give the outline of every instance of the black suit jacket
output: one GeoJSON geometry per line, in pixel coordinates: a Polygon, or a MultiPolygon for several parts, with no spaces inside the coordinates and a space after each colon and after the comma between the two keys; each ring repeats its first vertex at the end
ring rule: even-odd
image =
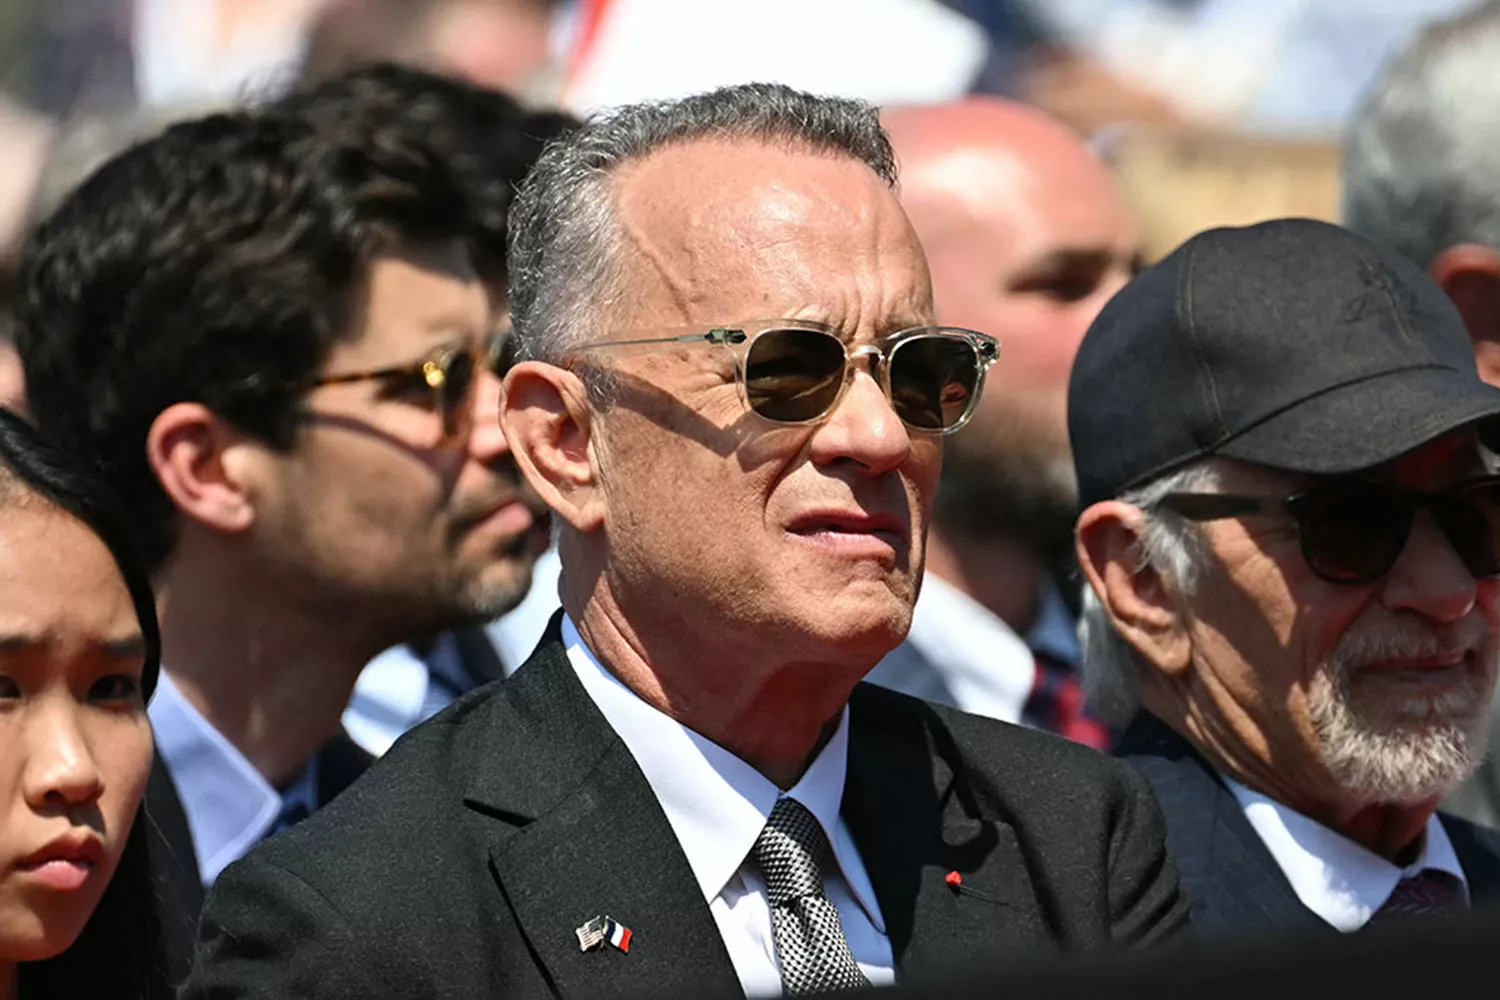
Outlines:
{"type": "MultiPolygon", "coordinates": [[[[1243,810],[1218,773],[1179,733],[1144,712],[1125,731],[1113,752],[1144,774],[1154,789],[1166,820],[1169,849],[1179,865],[1183,889],[1191,901],[1191,918],[1195,932],[1203,936],[1260,932],[1333,932],[1333,928],[1302,904],[1274,859],[1244,815],[1243,810]]],[[[1471,901],[1476,909],[1500,901],[1500,834],[1447,815],[1440,816],[1469,882],[1471,901]]]]}
{"type": "MultiPolygon", "coordinates": [[[[183,997],[436,998],[738,995],[742,992],[720,934],[664,813],[634,759],[587,695],[570,666],[555,624],[534,655],[508,682],[479,689],[407,735],[337,802],[226,870],[209,896],[194,970],[183,997]],[[608,947],[581,953],[574,929],[597,914],[611,915],[634,932],[628,955],[608,947]]],[[[875,888],[901,979],[945,976],[972,959],[997,953],[1030,957],[1053,949],[1153,944],[1184,927],[1186,905],[1163,845],[1160,815],[1144,782],[1129,768],[1061,739],[950,711],[863,684],[851,700],[850,750],[843,811],[875,888]],[[945,883],[949,871],[962,873],[960,889],[945,883]]]]}
{"type": "MultiPolygon", "coordinates": [[[[194,843],[179,792],[160,753],[154,758],[144,799],[147,836],[167,978],[173,984],[182,982],[190,968],[204,894],[194,843]]],[[[318,801],[320,806],[332,800],[364,773],[374,759],[342,731],[319,748],[318,801]]]]}

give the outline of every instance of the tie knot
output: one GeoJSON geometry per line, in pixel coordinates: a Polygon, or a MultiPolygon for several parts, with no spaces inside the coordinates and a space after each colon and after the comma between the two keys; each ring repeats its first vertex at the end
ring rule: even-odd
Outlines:
{"type": "Polygon", "coordinates": [[[774,907],[805,896],[823,896],[823,887],[820,864],[828,849],[827,839],[818,821],[805,806],[791,798],[783,797],[777,802],[752,850],[752,855],[766,880],[769,903],[774,907]]]}
{"type": "Polygon", "coordinates": [[[1402,879],[1376,914],[1376,918],[1437,916],[1462,914],[1468,910],[1467,892],[1462,881],[1450,873],[1436,869],[1424,869],[1417,874],[1402,879]]]}

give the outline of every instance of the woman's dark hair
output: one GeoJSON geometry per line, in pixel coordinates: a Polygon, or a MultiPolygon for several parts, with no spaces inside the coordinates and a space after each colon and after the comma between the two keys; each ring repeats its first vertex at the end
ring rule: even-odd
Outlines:
{"type": "MultiPolygon", "coordinates": [[[[19,966],[20,996],[25,1000],[56,1000],[78,997],[128,1000],[154,1000],[171,997],[163,969],[162,940],[147,839],[147,815],[139,809],[115,874],[77,941],[60,955],[49,960],[19,966]]],[[[150,698],[160,672],[160,637],[150,580],[136,551],[120,506],[112,499],[106,487],[11,411],[0,407],[0,508],[34,497],[75,518],[102,541],[111,554],[130,595],[144,640],[143,697],[150,698]]]]}

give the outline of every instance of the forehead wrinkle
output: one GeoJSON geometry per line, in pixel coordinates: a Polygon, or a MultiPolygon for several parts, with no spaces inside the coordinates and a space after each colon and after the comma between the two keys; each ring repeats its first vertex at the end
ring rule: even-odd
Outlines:
{"type": "Polygon", "coordinates": [[[648,233],[647,227],[623,214],[618,229],[622,246],[627,252],[633,251],[631,258],[634,262],[631,266],[633,282],[639,291],[635,297],[637,304],[646,291],[642,286],[648,274],[654,274],[658,284],[675,310],[686,320],[690,314],[689,306],[693,298],[690,279],[677,269],[668,250],[658,246],[648,233]]]}
{"type": "MultiPolygon", "coordinates": [[[[864,170],[863,165],[771,149],[735,150],[732,160],[706,143],[696,149],[666,150],[633,166],[618,191],[619,214],[631,244],[660,280],[664,295],[681,313],[704,310],[699,319],[718,321],[808,318],[848,324],[857,312],[879,311],[872,325],[897,318],[895,313],[930,314],[930,293],[923,259],[918,287],[892,287],[892,282],[913,275],[913,254],[921,254],[918,242],[893,193],[872,174],[863,179],[869,187],[853,193],[847,170],[864,170]],[[737,312],[732,316],[709,312],[716,307],[737,312]]],[[[637,305],[652,294],[650,287],[641,289],[637,305]]]]}

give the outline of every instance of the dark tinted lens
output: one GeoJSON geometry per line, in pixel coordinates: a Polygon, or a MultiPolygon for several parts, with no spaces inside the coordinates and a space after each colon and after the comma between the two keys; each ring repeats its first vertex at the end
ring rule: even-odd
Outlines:
{"type": "Polygon", "coordinates": [[[889,377],[892,405],[899,416],[912,427],[930,430],[941,430],[956,425],[968,411],[975,394],[980,372],[976,351],[969,341],[961,337],[935,334],[913,337],[898,344],[890,358],[889,377]]]}
{"type": "Polygon", "coordinates": [[[439,390],[439,403],[445,421],[451,432],[459,417],[466,409],[469,401],[469,392],[473,384],[475,371],[475,360],[471,351],[465,350],[453,354],[445,363],[443,383],[439,390]]]}
{"type": "Polygon", "coordinates": [[[774,421],[799,422],[812,420],[826,413],[836,401],[842,387],[845,367],[845,347],[836,337],[819,331],[796,329],[773,329],[761,333],[752,343],[745,359],[744,382],[749,405],[756,413],[774,421]]]}
{"type": "Polygon", "coordinates": [[[1353,484],[1310,493],[1297,513],[1301,530],[1304,555],[1313,570],[1327,579],[1348,582],[1363,582],[1377,578],[1390,570],[1399,556],[1409,535],[1414,514],[1414,501],[1405,495],[1374,485],[1353,484]]]}
{"type": "Polygon", "coordinates": [[[1434,518],[1471,573],[1477,577],[1500,576],[1500,483],[1486,483],[1458,491],[1451,495],[1434,501],[1431,509],[1434,518]]]}

